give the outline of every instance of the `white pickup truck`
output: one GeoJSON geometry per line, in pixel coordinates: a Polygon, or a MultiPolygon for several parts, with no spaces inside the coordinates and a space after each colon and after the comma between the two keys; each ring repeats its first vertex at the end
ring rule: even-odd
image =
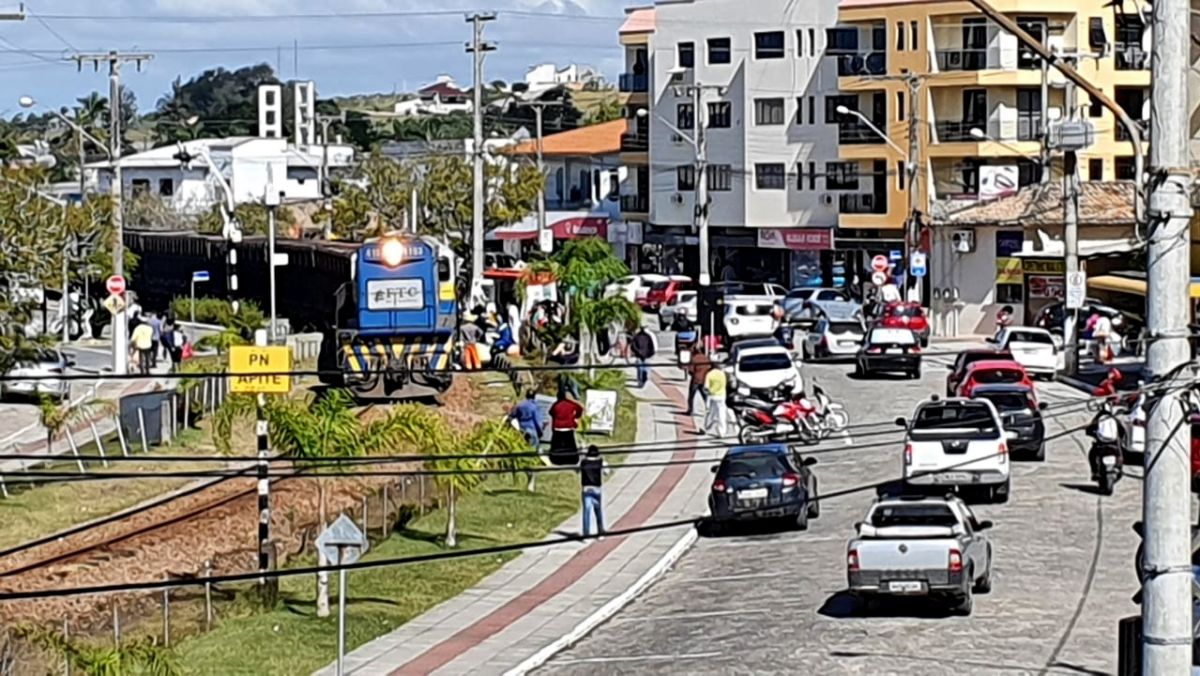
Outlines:
{"type": "Polygon", "coordinates": [[[849,591],[865,608],[871,598],[882,596],[910,596],[933,597],[947,601],[956,614],[969,615],[972,609],[974,593],[987,593],[991,590],[992,570],[992,546],[980,532],[992,527],[991,521],[979,521],[967,506],[957,497],[934,498],[918,497],[880,498],[873,504],[864,521],[856,524],[857,536],[848,543],[847,563],[849,591]]]}
{"type": "Polygon", "coordinates": [[[919,404],[911,420],[897,418],[896,425],[906,428],[903,467],[904,482],[907,487],[934,487],[962,489],[977,488],[984,490],[993,502],[1007,502],[1010,494],[1010,470],[1008,442],[1017,436],[1005,430],[1000,416],[993,404],[986,399],[936,398],[919,404]]]}

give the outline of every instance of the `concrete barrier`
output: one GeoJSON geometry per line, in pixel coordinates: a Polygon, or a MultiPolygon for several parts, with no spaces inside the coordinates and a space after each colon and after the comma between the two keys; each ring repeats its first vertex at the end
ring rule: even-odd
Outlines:
{"type": "Polygon", "coordinates": [[[294,362],[317,359],[320,351],[322,340],[322,333],[301,333],[287,336],[287,344],[291,351],[294,362]]]}

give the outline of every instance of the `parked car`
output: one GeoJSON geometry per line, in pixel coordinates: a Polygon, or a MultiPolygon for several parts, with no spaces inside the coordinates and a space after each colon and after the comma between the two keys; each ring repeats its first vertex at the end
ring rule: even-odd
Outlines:
{"type": "Polygon", "coordinates": [[[731,392],[745,394],[749,391],[773,391],[784,389],[794,392],[803,392],[803,379],[791,353],[783,346],[777,343],[769,346],[738,347],[731,357],[731,392]]]}
{"type": "MultiPolygon", "coordinates": [[[[1122,321],[1122,333],[1136,337],[1144,325],[1142,318],[1130,314],[1092,298],[1086,298],[1082,307],[1078,312],[1080,326],[1093,314],[1099,314],[1110,319],[1121,317],[1122,321]]],[[[1057,301],[1042,308],[1034,320],[1034,326],[1048,331],[1061,337],[1064,330],[1066,310],[1064,301],[1057,301]]]]}
{"type": "Polygon", "coordinates": [[[809,519],[819,517],[818,486],[817,478],[810,469],[816,462],[815,458],[803,458],[793,453],[785,443],[731,447],[726,453],[718,466],[713,468],[714,478],[710,491],[709,504],[714,526],[718,528],[731,522],[779,518],[793,519],[796,527],[802,530],[807,528],[809,519]]]}
{"type": "Polygon", "coordinates": [[[998,349],[1010,354],[1014,360],[1024,366],[1027,371],[1036,375],[1053,377],[1057,373],[1059,358],[1058,350],[1050,333],[1045,329],[1025,327],[1009,327],[1001,330],[992,340],[998,349]]]}
{"type": "Polygon", "coordinates": [[[901,372],[914,379],[919,378],[921,370],[921,351],[916,334],[907,329],[885,328],[877,327],[869,330],[856,356],[855,375],[860,377],[882,372],[901,372]]]}
{"type": "Polygon", "coordinates": [[[965,350],[957,354],[955,362],[947,367],[950,371],[946,379],[946,396],[951,397],[955,396],[969,366],[973,363],[980,361],[1011,360],[1011,355],[997,350],[985,348],[965,350]]]}
{"type": "Polygon", "coordinates": [[[803,326],[813,324],[817,319],[810,304],[814,301],[835,301],[848,302],[850,298],[846,292],[840,289],[826,288],[797,288],[787,292],[782,301],[782,305],[785,313],[785,321],[803,326]]]}
{"type": "Polygon", "coordinates": [[[896,424],[906,429],[906,439],[903,453],[904,482],[907,487],[983,489],[992,502],[1007,502],[1010,495],[1010,467],[1008,455],[1008,442],[1016,437],[1007,432],[995,407],[990,401],[981,399],[950,398],[936,401],[925,401],[918,406],[911,420],[897,417],[896,424]]]}
{"type": "Polygon", "coordinates": [[[1023,367],[1015,361],[1009,360],[979,360],[968,365],[962,379],[954,396],[969,398],[973,396],[974,389],[982,385],[998,385],[1003,384],[1028,386],[1031,390],[1034,386],[1033,381],[1023,367]]]}
{"type": "Polygon", "coordinates": [[[665,330],[673,323],[676,315],[681,314],[690,322],[695,323],[698,319],[698,305],[697,300],[698,296],[696,291],[685,290],[679,292],[669,301],[658,309],[660,329],[665,330]]]}
{"type": "Polygon", "coordinates": [[[502,253],[489,252],[485,252],[484,257],[484,265],[485,269],[513,269],[519,267],[519,261],[511,255],[502,253]]]}
{"type": "Polygon", "coordinates": [[[668,276],[659,274],[635,274],[630,275],[608,285],[604,291],[604,297],[611,297],[620,296],[631,302],[636,302],[648,293],[650,285],[658,281],[666,281],[670,279],[668,276]]]}
{"type": "Polygon", "coordinates": [[[827,359],[841,357],[852,357],[857,354],[865,338],[866,331],[862,318],[832,318],[824,314],[806,335],[802,347],[802,356],[805,361],[812,359],[827,359]]]}
{"type": "Polygon", "coordinates": [[[750,296],[777,299],[782,299],[788,294],[787,289],[778,284],[766,282],[723,281],[714,283],[710,286],[722,296],[750,296]]]}
{"type": "Polygon", "coordinates": [[[774,317],[775,303],[769,299],[739,297],[735,296],[725,298],[723,320],[725,334],[731,339],[753,336],[772,336],[779,327],[779,321],[774,317]]]}
{"type": "Polygon", "coordinates": [[[637,302],[644,310],[655,311],[672,301],[679,292],[694,289],[691,278],[684,276],[672,276],[666,280],[654,281],[649,287],[644,297],[639,298],[637,302]]]}
{"type": "Polygon", "coordinates": [[[1010,454],[1015,458],[1019,456],[1040,462],[1045,460],[1045,430],[1042,413],[1047,407],[1046,403],[1038,401],[1032,387],[1020,384],[1013,385],[981,385],[975,388],[971,396],[976,399],[985,399],[991,402],[1000,414],[1005,430],[1016,435],[1009,443],[1010,454]]]}
{"type": "Polygon", "coordinates": [[[933,498],[919,497],[882,498],[872,505],[863,521],[856,524],[857,536],[847,544],[848,587],[851,594],[865,602],[876,596],[905,597],[934,597],[949,603],[956,614],[969,615],[972,611],[974,594],[991,592],[993,565],[993,547],[981,533],[992,527],[992,522],[978,519],[966,504],[953,496],[933,498]]]}
{"type": "Polygon", "coordinates": [[[36,399],[43,394],[56,401],[63,401],[70,397],[70,381],[54,378],[65,374],[68,368],[74,366],[75,361],[56,349],[44,349],[23,358],[18,358],[15,364],[5,375],[15,380],[0,381],[0,398],[5,398],[13,395],[36,399]]]}
{"type": "Polygon", "coordinates": [[[923,308],[920,304],[912,302],[893,302],[886,305],[881,312],[875,325],[886,328],[897,328],[908,329],[914,332],[917,336],[921,346],[926,347],[929,343],[931,328],[923,308]]]}

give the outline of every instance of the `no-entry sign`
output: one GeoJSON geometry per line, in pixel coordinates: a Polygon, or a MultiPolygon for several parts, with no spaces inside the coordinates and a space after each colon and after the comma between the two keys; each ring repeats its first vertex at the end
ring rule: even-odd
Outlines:
{"type": "Polygon", "coordinates": [[[877,255],[872,258],[872,269],[879,272],[886,272],[890,266],[890,261],[885,255],[877,255]]]}
{"type": "Polygon", "coordinates": [[[106,290],[113,295],[122,295],[126,290],[126,281],[124,277],[120,275],[112,275],[106,281],[106,290]]]}

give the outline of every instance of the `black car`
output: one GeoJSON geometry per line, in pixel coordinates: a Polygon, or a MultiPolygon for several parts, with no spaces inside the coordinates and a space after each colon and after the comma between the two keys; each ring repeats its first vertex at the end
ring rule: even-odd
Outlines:
{"type": "Polygon", "coordinates": [[[715,475],[711,489],[709,504],[714,526],[718,528],[728,523],[780,518],[791,520],[801,530],[807,529],[809,518],[818,518],[819,512],[817,480],[809,468],[817,462],[813,458],[802,459],[785,444],[771,444],[736,446],[727,451],[720,464],[712,470],[715,475]]]}
{"type": "Polygon", "coordinates": [[[1042,413],[1047,404],[1037,402],[1033,389],[1026,385],[1012,384],[979,385],[972,390],[972,398],[990,400],[1001,416],[1006,431],[1015,432],[1018,438],[1009,441],[1010,454],[1014,457],[1028,458],[1039,462],[1045,460],[1045,430],[1042,413]]]}
{"type": "Polygon", "coordinates": [[[921,351],[917,335],[910,329],[877,327],[871,329],[864,338],[862,346],[856,356],[855,375],[861,377],[876,373],[889,372],[903,373],[914,379],[919,378],[921,371],[921,351]]]}

